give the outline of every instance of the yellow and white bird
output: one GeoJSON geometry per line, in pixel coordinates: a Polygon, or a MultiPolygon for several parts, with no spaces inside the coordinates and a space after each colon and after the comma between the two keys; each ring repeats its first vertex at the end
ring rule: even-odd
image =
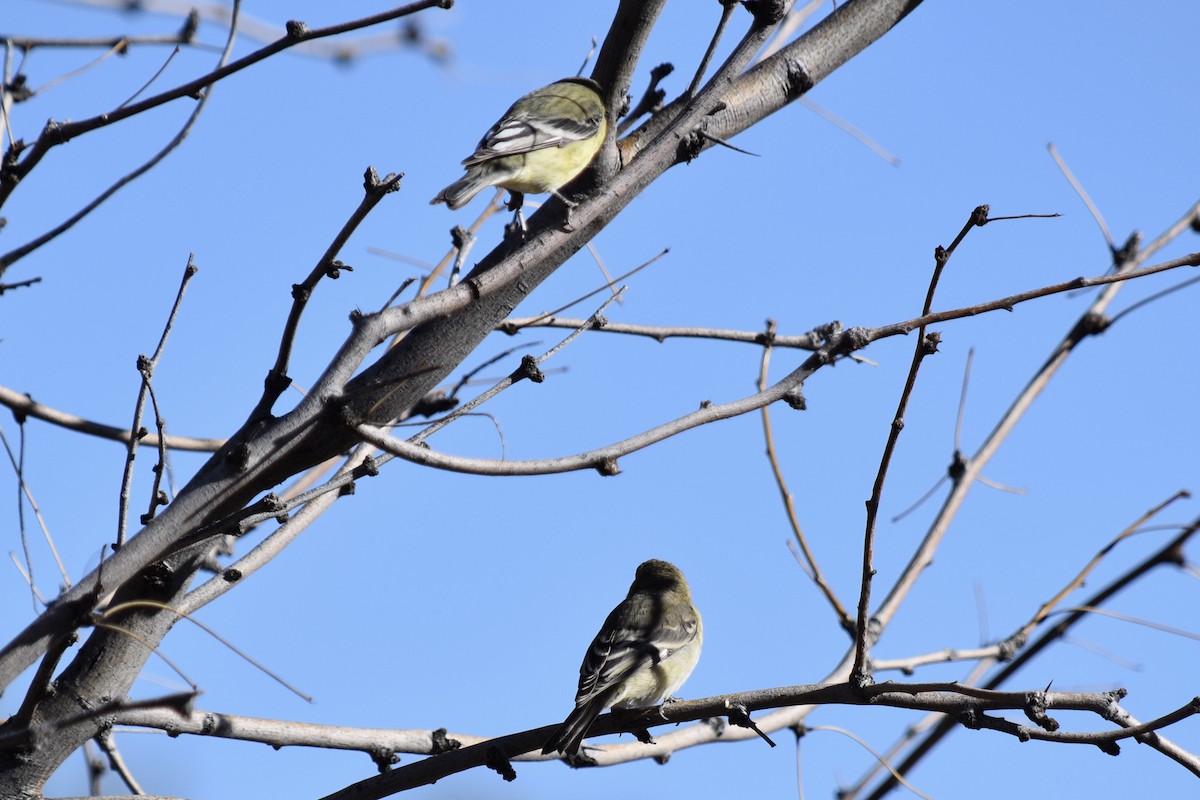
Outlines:
{"type": "Polygon", "coordinates": [[[591,162],[603,142],[607,129],[607,116],[599,84],[586,78],[567,78],[538,89],[518,99],[480,141],[474,153],[462,161],[467,174],[441,191],[431,200],[431,204],[446,203],[450,209],[458,210],[485,188],[495,185],[507,189],[513,196],[509,206],[515,210],[520,208],[524,194],[553,193],[579,175],[591,162]]]}

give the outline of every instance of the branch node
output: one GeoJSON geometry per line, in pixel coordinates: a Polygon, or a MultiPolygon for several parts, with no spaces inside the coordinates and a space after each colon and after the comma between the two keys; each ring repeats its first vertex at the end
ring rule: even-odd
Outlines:
{"type": "Polygon", "coordinates": [[[1120,701],[1128,694],[1127,690],[1123,688],[1118,688],[1102,694],[1107,703],[1103,715],[1107,720],[1121,725],[1120,719],[1122,715],[1119,705],[1120,701]]]}
{"type": "Polygon", "coordinates": [[[1114,266],[1120,269],[1135,258],[1140,251],[1143,239],[1142,232],[1134,230],[1129,236],[1123,245],[1120,248],[1112,247],[1113,261],[1114,266]]]}
{"type": "Polygon", "coordinates": [[[852,352],[867,346],[870,342],[870,331],[866,328],[858,326],[847,329],[841,333],[840,340],[836,352],[839,354],[852,352]]]}
{"type": "Polygon", "coordinates": [[[379,465],[376,457],[368,455],[364,458],[362,463],[359,468],[362,475],[368,477],[376,477],[379,473],[379,465]]]}
{"type": "Polygon", "coordinates": [[[1105,314],[1094,311],[1089,311],[1081,321],[1081,330],[1084,335],[1095,335],[1104,332],[1111,324],[1112,320],[1105,314]]]}
{"type": "Polygon", "coordinates": [[[1060,724],[1054,719],[1048,715],[1047,710],[1046,693],[1040,692],[1030,692],[1026,694],[1024,712],[1028,719],[1045,730],[1052,732],[1059,730],[1060,724]]]}
{"type": "Polygon", "coordinates": [[[401,759],[392,749],[379,745],[370,748],[368,754],[377,767],[380,773],[384,773],[389,771],[393,765],[399,763],[401,759]]]}
{"type": "Polygon", "coordinates": [[[278,512],[286,510],[286,505],[278,495],[272,492],[265,495],[260,502],[264,510],[268,512],[278,512]]]}
{"type": "Polygon", "coordinates": [[[43,129],[40,138],[44,138],[53,144],[57,145],[65,143],[67,139],[61,125],[53,119],[49,119],[43,129]]]}
{"type": "Polygon", "coordinates": [[[922,343],[922,356],[927,356],[938,352],[937,348],[941,341],[941,337],[940,332],[932,331],[926,334],[922,343]]]}
{"type": "Polygon", "coordinates": [[[369,195],[378,188],[381,182],[378,173],[373,166],[368,165],[364,172],[363,181],[364,192],[369,195]]]}
{"type": "Polygon", "coordinates": [[[545,379],[545,375],[540,369],[536,358],[531,355],[527,354],[522,357],[520,368],[518,368],[516,377],[519,379],[527,379],[535,383],[542,383],[545,379]]]}
{"type": "Polygon", "coordinates": [[[248,467],[251,456],[251,449],[249,444],[243,442],[234,447],[226,456],[227,460],[235,472],[242,472],[248,467]]]}
{"type": "Polygon", "coordinates": [[[457,398],[448,395],[446,391],[441,389],[435,389],[424,395],[413,407],[410,412],[412,416],[421,416],[429,419],[435,415],[455,408],[459,402],[457,398]]]}
{"type": "Polygon", "coordinates": [[[692,131],[682,138],[677,149],[676,162],[689,163],[701,154],[704,148],[705,139],[700,130],[697,129],[692,131]]]}
{"type": "Polygon", "coordinates": [[[507,756],[498,747],[489,747],[486,752],[485,766],[497,772],[505,781],[510,782],[515,780],[517,776],[507,756]]]}
{"type": "Polygon", "coordinates": [[[774,25],[783,19],[789,4],[783,0],[747,0],[742,4],[754,17],[756,26],[763,27],[774,25]]]}
{"type": "Polygon", "coordinates": [[[787,391],[782,398],[785,403],[793,409],[802,411],[807,410],[806,400],[802,392],[802,387],[799,386],[787,391]]]}
{"type": "Polygon", "coordinates": [[[305,22],[296,20],[288,20],[285,26],[288,38],[295,40],[301,39],[307,35],[310,29],[305,22]]]}
{"type": "MultiPolygon", "coordinates": [[[[960,483],[966,471],[968,464],[966,457],[961,450],[957,449],[953,452],[952,461],[947,470],[947,474],[953,484],[956,485],[960,483]]],[[[1006,660],[1002,651],[1000,656],[1001,660],[1006,660]]]]}
{"type": "Polygon", "coordinates": [[[447,737],[448,732],[446,728],[440,728],[433,731],[431,735],[431,755],[437,755],[459,749],[462,747],[461,741],[447,737]]]}
{"type": "Polygon", "coordinates": [[[738,703],[732,703],[727,700],[724,705],[729,711],[728,715],[729,722],[734,725],[752,730],[773,748],[777,746],[768,735],[760,729],[757,725],[750,717],[745,705],[738,703]]]}
{"type": "Polygon", "coordinates": [[[349,271],[353,271],[353,267],[346,264],[338,259],[332,259],[324,266],[324,274],[329,278],[335,280],[339,278],[342,270],[349,271]]]}
{"type": "Polygon", "coordinates": [[[620,474],[620,470],[618,464],[617,459],[609,457],[602,460],[596,464],[595,469],[601,476],[610,477],[620,474]]]}
{"type": "Polygon", "coordinates": [[[472,247],[477,238],[473,232],[457,224],[450,230],[452,245],[455,249],[460,251],[472,247]]]}
{"type": "Polygon", "coordinates": [[[198,9],[192,8],[188,14],[183,26],[179,31],[178,36],[181,42],[187,44],[193,43],[198,29],[200,19],[198,9]]]}

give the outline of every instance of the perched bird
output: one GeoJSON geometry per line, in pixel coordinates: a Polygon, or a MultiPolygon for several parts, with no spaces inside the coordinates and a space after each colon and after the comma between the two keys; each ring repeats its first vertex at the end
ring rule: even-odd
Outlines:
{"type": "Polygon", "coordinates": [[[575,708],[545,745],[541,753],[561,752],[571,757],[578,753],[582,741],[593,721],[606,708],[644,708],[668,700],[690,675],[698,660],[703,639],[702,620],[692,601],[689,587],[682,572],[672,564],[659,560],[648,560],[639,566],[626,598],[610,612],[582,662],[575,708]]]}
{"type": "Polygon", "coordinates": [[[474,153],[462,161],[467,175],[440,191],[430,204],[446,203],[450,209],[459,209],[488,186],[501,186],[512,194],[510,209],[519,210],[525,193],[554,192],[581,173],[593,159],[604,139],[607,127],[607,117],[599,84],[589,79],[567,78],[536,90],[517,100],[480,141],[474,153]]]}

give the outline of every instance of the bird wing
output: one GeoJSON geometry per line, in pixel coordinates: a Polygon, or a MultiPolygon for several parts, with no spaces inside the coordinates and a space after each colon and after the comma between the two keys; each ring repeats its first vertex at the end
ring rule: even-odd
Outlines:
{"type": "Polygon", "coordinates": [[[615,608],[592,643],[581,667],[576,704],[582,704],[617,686],[641,669],[657,664],[694,640],[698,629],[698,619],[692,608],[685,613],[667,611],[665,617],[660,611],[654,598],[644,595],[636,595],[627,599],[615,608]]]}
{"type": "Polygon", "coordinates": [[[499,157],[530,152],[551,147],[558,147],[577,141],[584,140],[596,134],[602,122],[602,116],[596,115],[583,120],[564,117],[539,117],[514,109],[491,128],[480,141],[474,153],[462,161],[463,165],[469,167],[499,157]]]}

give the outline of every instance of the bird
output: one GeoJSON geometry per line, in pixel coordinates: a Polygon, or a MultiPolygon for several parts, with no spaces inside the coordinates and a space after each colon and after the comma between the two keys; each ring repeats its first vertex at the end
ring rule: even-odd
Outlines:
{"type": "Polygon", "coordinates": [[[702,618],[693,604],[689,587],[683,573],[670,562],[653,559],[640,564],[626,598],[612,610],[590,646],[582,663],[574,709],[545,744],[542,754],[557,752],[573,757],[577,755],[588,729],[599,714],[607,708],[625,709],[649,707],[670,700],[694,669],[699,658],[703,637],[702,618]]]}
{"type": "Polygon", "coordinates": [[[452,211],[461,208],[485,188],[495,185],[507,189],[512,196],[508,207],[519,213],[524,194],[552,193],[564,200],[570,209],[573,204],[556,191],[586,169],[599,150],[607,131],[607,115],[599,83],[587,78],[566,78],[536,90],[518,99],[481,139],[473,154],[462,161],[467,174],[442,190],[431,200],[431,204],[445,203],[452,211]]]}

